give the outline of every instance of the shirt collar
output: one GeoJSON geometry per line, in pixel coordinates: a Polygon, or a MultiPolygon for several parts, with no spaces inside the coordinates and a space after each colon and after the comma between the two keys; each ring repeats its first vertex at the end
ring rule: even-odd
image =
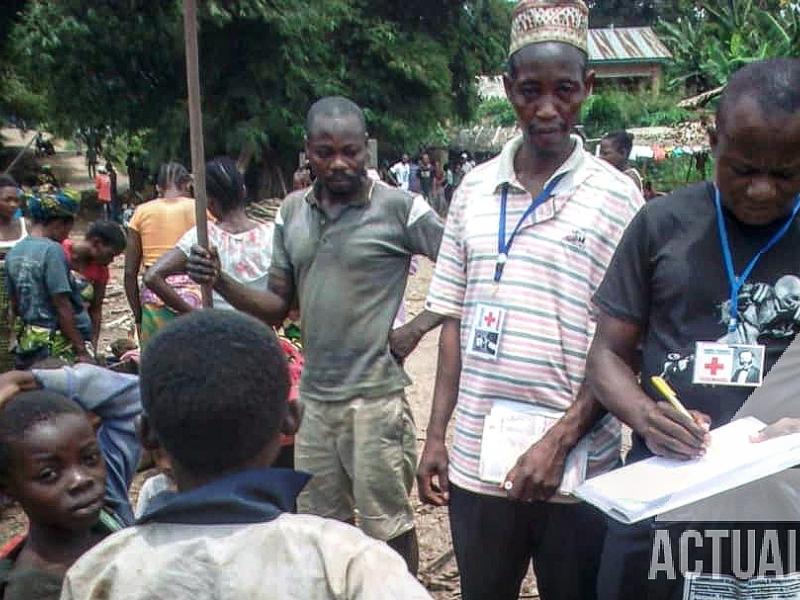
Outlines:
{"type": "MultiPolygon", "coordinates": [[[[524,137],[520,135],[506,143],[500,155],[497,177],[494,188],[495,192],[499,191],[506,183],[512,188],[521,192],[526,192],[525,188],[520,184],[515,171],[514,164],[516,156],[523,143],[524,137]]],[[[554,178],[559,175],[566,174],[576,171],[582,166],[585,153],[580,136],[572,135],[571,138],[575,143],[574,149],[570,155],[546,182],[545,186],[554,178]]]]}
{"type": "Polygon", "coordinates": [[[249,524],[265,522],[275,519],[282,513],[295,511],[297,497],[310,479],[309,474],[287,469],[249,469],[215,480],[208,484],[183,493],[166,491],[156,496],[136,524],[162,523],[208,525],[215,524],[249,524]]]}
{"type": "MultiPolygon", "coordinates": [[[[358,196],[349,202],[347,206],[365,206],[370,203],[375,183],[372,179],[367,178],[358,196]]],[[[319,208],[319,198],[321,191],[321,186],[317,180],[306,192],[305,199],[311,206],[319,208]]]]}

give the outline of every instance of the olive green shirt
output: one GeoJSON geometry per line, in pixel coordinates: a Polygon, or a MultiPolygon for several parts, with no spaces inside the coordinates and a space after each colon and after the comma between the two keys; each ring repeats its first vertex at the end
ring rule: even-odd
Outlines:
{"type": "Polygon", "coordinates": [[[305,361],[301,383],[301,397],[319,401],[344,401],[358,397],[380,397],[400,391],[412,382],[390,352],[388,339],[394,319],[403,298],[412,255],[422,254],[435,261],[443,232],[443,223],[423,198],[378,182],[369,182],[361,197],[347,205],[337,218],[329,219],[320,207],[313,187],[287,196],[277,216],[271,271],[293,282],[301,313],[303,350],[305,361]]]}

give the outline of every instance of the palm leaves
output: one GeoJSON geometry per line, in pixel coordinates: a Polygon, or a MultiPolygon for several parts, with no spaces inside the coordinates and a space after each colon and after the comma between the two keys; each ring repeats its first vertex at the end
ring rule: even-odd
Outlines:
{"type": "Polygon", "coordinates": [[[671,85],[684,84],[696,90],[708,89],[725,84],[732,73],[750,62],[778,56],[797,56],[800,51],[800,12],[795,4],[782,0],[758,1],[750,0],[704,0],[695,4],[696,8],[673,23],[662,23],[659,28],[664,40],[673,52],[674,62],[671,71],[671,85]]]}

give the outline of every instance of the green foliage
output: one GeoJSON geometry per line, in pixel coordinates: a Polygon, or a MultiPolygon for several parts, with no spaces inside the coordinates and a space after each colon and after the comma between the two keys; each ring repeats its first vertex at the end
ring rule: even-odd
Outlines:
{"type": "Polygon", "coordinates": [[[645,167],[639,167],[646,179],[652,181],[655,190],[662,192],[670,192],[686,185],[707,179],[709,173],[703,174],[698,171],[691,156],[683,156],[681,157],[671,157],[661,162],[648,161],[645,167]]]}
{"type": "Polygon", "coordinates": [[[479,121],[486,122],[498,127],[510,127],[515,125],[516,121],[516,117],[513,108],[506,98],[490,98],[483,101],[479,106],[476,115],[479,121]]]}
{"type": "Polygon", "coordinates": [[[8,116],[12,115],[26,120],[30,122],[40,122],[46,119],[47,113],[47,100],[43,95],[32,90],[30,86],[10,67],[0,67],[0,79],[2,83],[0,87],[0,114],[8,116]]]}
{"type": "MultiPolygon", "coordinates": [[[[673,126],[692,119],[693,115],[689,111],[677,107],[680,98],[671,94],[653,95],[649,93],[633,93],[613,90],[595,93],[587,99],[583,106],[581,120],[589,137],[598,137],[610,131],[634,127],[673,126]]],[[[483,101],[478,108],[474,122],[499,127],[510,127],[516,124],[516,116],[510,103],[504,98],[490,98],[483,101]]]]}
{"type": "Polygon", "coordinates": [[[656,13],[654,0],[590,0],[588,4],[590,9],[590,26],[595,28],[612,26],[640,26],[650,24],[654,18],[656,13]]]}
{"type": "Polygon", "coordinates": [[[671,95],[662,95],[654,96],[649,93],[635,94],[619,91],[607,91],[594,94],[583,104],[582,121],[589,137],[598,137],[610,131],[634,127],[673,126],[692,118],[691,113],[677,107],[678,98],[671,95]]]}
{"type": "Polygon", "coordinates": [[[669,71],[672,87],[686,85],[692,91],[703,91],[725,84],[732,73],[748,63],[767,58],[782,56],[797,56],[800,51],[800,10],[796,4],[785,0],[730,0],[726,2],[702,0],[674,21],[661,23],[659,32],[675,57],[669,71]]]}
{"type": "MultiPolygon", "coordinates": [[[[432,139],[441,139],[442,127],[450,118],[468,119],[477,105],[474,78],[478,73],[496,71],[502,65],[512,5],[504,0],[467,0],[443,2],[379,0],[209,0],[200,4],[200,53],[206,153],[247,156],[291,169],[302,146],[302,126],[307,109],[316,98],[337,93],[349,96],[365,108],[371,135],[378,138],[384,150],[412,149],[432,139]]],[[[168,158],[188,159],[188,134],[181,6],[180,0],[129,0],[125,2],[88,3],[82,0],[30,1],[12,33],[15,64],[34,89],[45,96],[54,125],[64,134],[80,127],[106,132],[110,138],[141,131],[153,163],[168,158]]]]}
{"type": "Polygon", "coordinates": [[[598,93],[587,99],[582,110],[582,121],[586,129],[587,136],[598,137],[606,132],[631,126],[626,118],[626,114],[620,101],[623,93],[598,93]]]}
{"type": "Polygon", "coordinates": [[[18,74],[8,56],[9,36],[15,18],[24,5],[26,0],[4,0],[0,5],[0,83],[0,117],[17,117],[32,123],[43,118],[45,114],[46,103],[44,98],[34,92],[31,88],[18,74]]]}
{"type": "Polygon", "coordinates": [[[97,130],[109,129],[113,133],[132,130],[160,123],[164,109],[184,95],[180,13],[177,2],[162,0],[132,0],[123,8],[112,8],[110,3],[93,3],[89,6],[76,0],[56,3],[35,0],[29,3],[12,31],[10,45],[17,71],[33,89],[46,98],[50,125],[57,132],[69,137],[78,128],[97,130]]]}
{"type": "Polygon", "coordinates": [[[671,20],[691,9],[694,3],[689,0],[589,0],[588,4],[590,8],[590,26],[594,28],[614,26],[619,27],[626,27],[652,25],[661,20],[671,20]]]}

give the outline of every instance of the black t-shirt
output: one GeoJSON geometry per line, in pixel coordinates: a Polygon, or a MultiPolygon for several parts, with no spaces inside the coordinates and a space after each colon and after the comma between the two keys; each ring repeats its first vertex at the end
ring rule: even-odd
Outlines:
{"type": "MultiPolygon", "coordinates": [[[[667,379],[687,408],[699,410],[711,416],[713,428],[729,422],[754,388],[699,385],[693,384],[695,343],[700,341],[766,346],[765,373],[772,367],[800,329],[800,218],[796,219],[782,240],[762,257],[740,292],[738,300],[739,328],[735,334],[728,334],[729,284],[720,243],[714,199],[714,185],[702,183],[649,202],[632,221],[617,249],[605,277],[594,298],[595,303],[610,316],[642,325],[642,381],[645,392],[655,400],[661,399],[650,383],[651,376],[660,375],[667,379]]],[[[735,273],[740,275],[749,261],[782,227],[784,220],[762,227],[746,226],[724,208],[735,273]]],[[[629,461],[651,455],[642,439],[635,434],[629,461]]]]}

